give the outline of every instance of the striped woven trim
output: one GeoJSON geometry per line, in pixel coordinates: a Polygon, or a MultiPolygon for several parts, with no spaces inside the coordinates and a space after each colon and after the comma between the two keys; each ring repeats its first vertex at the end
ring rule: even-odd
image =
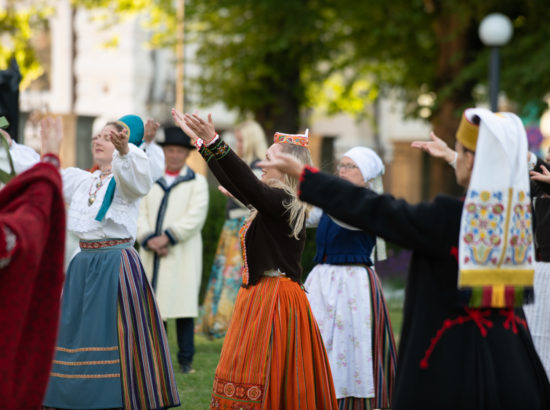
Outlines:
{"type": "Polygon", "coordinates": [[[132,238],[125,238],[123,239],[109,239],[94,241],[81,240],[79,243],[81,249],[101,249],[115,246],[130,243],[132,240],[132,238]]]}
{"type": "MultiPolygon", "coordinates": [[[[368,273],[369,282],[371,294],[371,316],[372,332],[373,368],[375,395],[374,399],[347,403],[355,406],[350,408],[357,408],[356,405],[364,404],[373,405],[372,408],[391,408],[391,404],[397,363],[397,352],[389,314],[384,296],[382,292],[382,286],[375,272],[369,267],[365,267],[368,273]]],[[[341,403],[339,399],[339,407],[341,403]]]]}
{"type": "Polygon", "coordinates": [[[520,306],[534,302],[534,294],[533,287],[495,285],[497,286],[483,286],[464,288],[459,289],[460,302],[462,306],[473,308],[511,308],[520,306]]]}
{"type": "Polygon", "coordinates": [[[118,373],[106,374],[64,374],[53,372],[49,374],[53,377],[72,379],[90,379],[113,378],[119,378],[120,374],[118,373]]]}

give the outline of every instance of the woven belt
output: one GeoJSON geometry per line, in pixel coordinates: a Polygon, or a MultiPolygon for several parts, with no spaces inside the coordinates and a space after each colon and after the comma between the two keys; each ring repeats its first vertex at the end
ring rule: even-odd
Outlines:
{"type": "Polygon", "coordinates": [[[132,242],[132,238],[126,238],[122,239],[109,239],[93,241],[87,241],[81,240],[79,243],[81,249],[98,249],[111,247],[128,243],[132,242]]]}

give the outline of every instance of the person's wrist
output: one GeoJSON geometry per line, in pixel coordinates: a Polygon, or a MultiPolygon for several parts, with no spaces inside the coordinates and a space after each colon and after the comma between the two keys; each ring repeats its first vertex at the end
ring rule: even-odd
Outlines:
{"type": "Polygon", "coordinates": [[[453,150],[447,147],[446,149],[445,158],[446,162],[450,164],[454,162],[456,159],[457,153],[453,150]]]}
{"type": "Polygon", "coordinates": [[[42,162],[46,162],[51,164],[55,166],[55,167],[59,169],[60,167],[60,159],[57,153],[51,152],[47,152],[41,157],[42,162]]]}

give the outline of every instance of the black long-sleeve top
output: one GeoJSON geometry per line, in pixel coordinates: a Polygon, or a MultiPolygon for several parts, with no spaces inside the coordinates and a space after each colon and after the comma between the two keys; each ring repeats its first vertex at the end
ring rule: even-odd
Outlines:
{"type": "Polygon", "coordinates": [[[290,226],[288,212],[284,205],[291,200],[291,195],[279,188],[270,187],[258,179],[248,165],[237,156],[224,141],[220,140],[211,147],[202,147],[199,151],[207,162],[210,169],[216,177],[220,184],[245,205],[254,207],[258,212],[250,224],[245,237],[244,268],[248,270],[249,279],[248,284],[243,281],[243,286],[257,284],[264,272],[272,270],[278,270],[294,281],[300,282],[302,273],[301,258],[306,239],[305,222],[296,240],[292,235],[293,227],[290,226]]]}

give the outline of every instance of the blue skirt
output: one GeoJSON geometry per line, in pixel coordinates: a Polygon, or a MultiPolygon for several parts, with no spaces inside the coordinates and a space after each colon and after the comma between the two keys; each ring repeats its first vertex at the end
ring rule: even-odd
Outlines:
{"type": "Polygon", "coordinates": [[[153,295],[137,253],[132,247],[130,240],[106,240],[102,241],[81,241],[82,252],[78,253],[69,266],[63,290],[60,325],[52,371],[44,403],[46,407],[70,409],[98,409],[113,408],[142,409],[161,409],[180,405],[165,332],[153,295]]]}

